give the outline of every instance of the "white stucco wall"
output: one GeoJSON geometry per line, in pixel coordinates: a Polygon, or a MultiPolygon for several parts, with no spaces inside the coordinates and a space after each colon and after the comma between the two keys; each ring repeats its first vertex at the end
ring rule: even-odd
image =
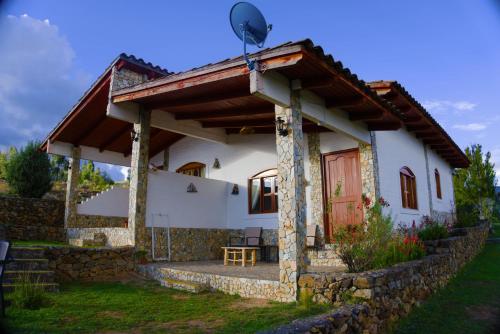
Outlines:
{"type": "Polygon", "coordinates": [[[194,161],[204,163],[206,167],[206,178],[229,182],[230,191],[234,183],[239,186],[239,195],[229,195],[227,201],[227,210],[226,215],[228,228],[243,228],[249,226],[260,226],[267,229],[272,228],[277,228],[277,214],[248,214],[248,191],[247,187],[248,178],[264,170],[276,168],[277,160],[275,135],[258,134],[260,135],[229,135],[227,144],[214,143],[190,137],[185,137],[170,147],[169,155],[170,159],[169,169],[173,171],[185,164],[194,161]],[[213,165],[215,158],[219,159],[221,169],[214,169],[213,165]]]}
{"type": "Polygon", "coordinates": [[[380,192],[381,196],[389,202],[390,206],[387,210],[392,215],[396,225],[400,224],[411,225],[413,221],[419,223],[423,215],[430,215],[428,186],[424,147],[422,142],[404,128],[396,131],[375,131],[379,168],[379,176],[380,192]],[[400,168],[406,166],[412,170],[416,178],[418,208],[417,210],[402,208],[400,180],[400,168]]]}
{"type": "Polygon", "coordinates": [[[98,215],[105,216],[128,217],[128,208],[129,188],[114,187],[93,197],[84,202],[77,205],[77,213],[81,215],[98,215]]]}
{"type": "Polygon", "coordinates": [[[228,183],[210,179],[207,179],[169,172],[161,171],[150,171],[148,179],[148,184],[146,218],[146,226],[165,227],[206,228],[226,228],[226,206],[229,188],[228,183]],[[197,190],[197,193],[188,193],[187,189],[190,183],[194,184],[197,190]]]}
{"type": "Polygon", "coordinates": [[[449,164],[444,160],[434,151],[428,148],[427,150],[428,154],[430,180],[433,210],[450,213],[454,207],[453,184],[453,170],[449,164]],[[436,185],[434,173],[434,169],[438,169],[440,175],[442,199],[437,199],[436,185]]]}

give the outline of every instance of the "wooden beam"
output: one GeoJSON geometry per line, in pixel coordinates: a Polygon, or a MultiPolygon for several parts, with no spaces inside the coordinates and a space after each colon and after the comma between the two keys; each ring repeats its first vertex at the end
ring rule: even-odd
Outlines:
{"type": "Polygon", "coordinates": [[[105,112],[97,118],[94,122],[92,122],[90,126],[85,129],[85,130],[79,137],[75,142],[75,146],[80,146],[82,142],[85,142],[92,133],[101,123],[107,119],[107,116],[105,112]]]}
{"type": "Polygon", "coordinates": [[[370,122],[366,122],[368,127],[369,132],[370,131],[384,131],[397,130],[401,128],[401,124],[400,122],[390,121],[382,121],[378,122],[374,121],[368,121],[370,122]]]}
{"type": "Polygon", "coordinates": [[[122,126],[120,130],[106,140],[100,145],[99,146],[99,151],[101,152],[105,150],[110,146],[117,140],[122,136],[123,136],[125,132],[129,132],[133,129],[133,124],[127,123],[122,126]]]}
{"type": "Polygon", "coordinates": [[[413,125],[407,125],[406,127],[407,131],[411,132],[416,131],[422,130],[426,130],[432,128],[427,124],[417,124],[413,125]]]}
{"type": "Polygon", "coordinates": [[[263,107],[223,110],[217,110],[217,109],[205,111],[193,112],[181,112],[175,113],[175,120],[189,120],[212,119],[217,119],[238,116],[242,116],[246,115],[251,116],[274,115],[274,105],[269,108],[261,108],[263,107]]]}
{"type": "Polygon", "coordinates": [[[430,148],[434,150],[446,148],[450,147],[450,145],[446,144],[432,144],[434,145],[430,145],[430,148]]]}
{"type": "Polygon", "coordinates": [[[433,138],[437,136],[439,136],[439,134],[433,131],[429,131],[427,132],[415,132],[415,136],[418,138],[433,138]]]}
{"type": "Polygon", "coordinates": [[[201,122],[203,128],[230,128],[253,127],[274,127],[274,117],[268,119],[252,120],[248,120],[226,121],[211,121],[201,122]]]}
{"type": "Polygon", "coordinates": [[[169,108],[180,107],[193,107],[194,109],[198,106],[210,103],[217,102],[227,102],[235,99],[252,96],[248,90],[248,89],[243,91],[231,91],[220,94],[190,98],[181,99],[169,101],[159,101],[145,104],[145,109],[160,109],[164,110],[169,111],[169,108]]]}
{"type": "Polygon", "coordinates": [[[424,138],[423,143],[427,145],[437,144],[441,144],[445,142],[443,139],[439,138],[440,139],[425,139],[424,138]]]}
{"type": "Polygon", "coordinates": [[[412,123],[419,122],[423,119],[422,118],[420,115],[412,115],[410,116],[405,116],[404,119],[405,123],[412,123]]]}
{"type": "Polygon", "coordinates": [[[373,120],[377,120],[381,119],[384,113],[381,110],[377,109],[376,110],[372,110],[363,112],[355,112],[349,113],[349,119],[352,121],[362,121],[373,120]]]}
{"type": "Polygon", "coordinates": [[[362,97],[353,97],[355,98],[345,99],[326,99],[325,104],[326,108],[339,108],[339,109],[359,106],[363,104],[367,101],[366,98],[362,97]]]}
{"type": "Polygon", "coordinates": [[[333,85],[338,81],[336,77],[321,77],[319,78],[314,78],[301,80],[301,85],[302,89],[315,89],[320,88],[329,87],[333,85]]]}

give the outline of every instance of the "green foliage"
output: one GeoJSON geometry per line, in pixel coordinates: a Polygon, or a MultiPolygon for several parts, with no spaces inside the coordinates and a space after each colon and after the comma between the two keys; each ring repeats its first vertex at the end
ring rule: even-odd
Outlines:
{"type": "Polygon", "coordinates": [[[104,171],[102,171],[98,168],[96,168],[93,162],[90,160],[83,164],[81,168],[79,182],[81,186],[87,188],[92,191],[100,191],[104,190],[114,183],[110,176],[104,171]]]}
{"type": "Polygon", "coordinates": [[[415,236],[395,234],[387,244],[385,248],[382,248],[375,258],[373,267],[378,269],[393,265],[397,263],[410,261],[422,258],[425,254],[425,248],[423,244],[415,234],[415,236]]]}
{"type": "Polygon", "coordinates": [[[29,272],[25,271],[18,276],[17,284],[14,291],[12,295],[13,303],[16,307],[24,309],[37,310],[45,306],[49,305],[49,298],[47,293],[40,284],[40,279],[33,280],[29,272]]]}
{"type": "Polygon", "coordinates": [[[40,143],[36,141],[30,142],[16,154],[9,154],[9,159],[6,170],[6,179],[11,190],[16,194],[22,197],[40,198],[51,189],[52,184],[51,175],[51,168],[49,159],[47,154],[39,150],[40,143]]]}
{"type": "Polygon", "coordinates": [[[449,235],[449,228],[445,225],[433,220],[429,216],[424,216],[420,225],[418,229],[418,236],[422,241],[431,240],[435,240],[447,238],[449,235]]]}
{"type": "Polygon", "coordinates": [[[484,156],[481,145],[476,144],[466,148],[465,152],[471,163],[469,167],[465,169],[458,169],[453,179],[457,212],[461,211],[462,216],[457,215],[459,224],[466,225],[473,219],[476,223],[479,218],[488,219],[492,217],[496,183],[494,165],[491,161],[491,153],[487,152],[484,156]],[[466,222],[460,222],[460,218],[468,220],[466,222]]]}
{"type": "Polygon", "coordinates": [[[0,179],[1,179],[5,180],[7,176],[7,167],[9,159],[13,157],[17,153],[17,149],[14,147],[10,147],[8,152],[0,152],[0,179]]]}
{"type": "Polygon", "coordinates": [[[67,179],[67,174],[69,166],[69,161],[65,158],[67,157],[57,155],[53,155],[50,160],[51,164],[52,178],[55,181],[66,181],[67,179]]]}

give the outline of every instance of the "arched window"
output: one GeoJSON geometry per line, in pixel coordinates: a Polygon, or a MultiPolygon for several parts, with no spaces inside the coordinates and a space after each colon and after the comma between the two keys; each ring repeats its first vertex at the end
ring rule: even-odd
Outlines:
{"type": "Polygon", "coordinates": [[[402,195],[402,208],[418,209],[417,202],[416,181],[415,176],[411,170],[407,167],[400,168],[401,197],[402,195]]]}
{"type": "Polygon", "coordinates": [[[440,175],[438,169],[435,169],[434,173],[435,175],[436,190],[437,198],[442,199],[442,195],[440,179],[440,175]]]}
{"type": "Polygon", "coordinates": [[[187,175],[195,176],[200,177],[205,177],[205,169],[206,165],[202,163],[198,162],[190,162],[177,169],[176,172],[179,173],[187,175]]]}
{"type": "Polygon", "coordinates": [[[248,199],[249,207],[249,214],[273,213],[278,211],[278,196],[277,173],[277,169],[271,169],[262,172],[250,178],[248,182],[249,201],[248,199]]]}

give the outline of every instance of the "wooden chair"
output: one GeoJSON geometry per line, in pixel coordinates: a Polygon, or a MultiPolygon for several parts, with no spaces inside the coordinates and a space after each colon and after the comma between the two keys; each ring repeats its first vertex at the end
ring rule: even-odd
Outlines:
{"type": "Polygon", "coordinates": [[[3,240],[1,241],[0,242],[0,294],[1,312],[1,316],[5,318],[5,303],[4,298],[3,283],[5,268],[7,263],[12,261],[12,258],[11,258],[9,253],[10,249],[10,242],[3,240]]]}
{"type": "Polygon", "coordinates": [[[262,240],[261,236],[262,232],[262,227],[245,227],[245,233],[243,237],[230,237],[230,240],[228,246],[233,247],[237,246],[246,247],[246,246],[251,247],[260,247],[262,244],[262,240]]]}

